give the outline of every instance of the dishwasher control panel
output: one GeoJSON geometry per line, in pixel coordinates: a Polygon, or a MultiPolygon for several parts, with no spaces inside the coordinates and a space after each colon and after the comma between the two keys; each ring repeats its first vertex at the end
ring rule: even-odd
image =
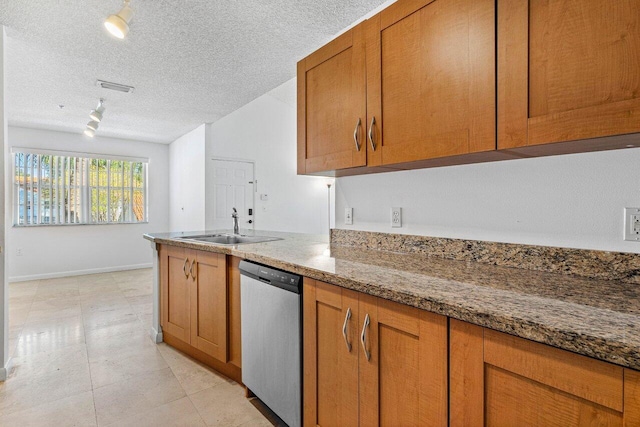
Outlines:
{"type": "Polygon", "coordinates": [[[242,260],[240,263],[239,268],[241,274],[282,288],[293,292],[300,293],[300,285],[303,278],[299,275],[279,270],[266,266],[242,260]]]}

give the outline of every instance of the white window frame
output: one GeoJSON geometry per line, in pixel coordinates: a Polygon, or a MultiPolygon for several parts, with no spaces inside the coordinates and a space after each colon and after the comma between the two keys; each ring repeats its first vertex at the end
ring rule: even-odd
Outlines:
{"type": "MultiPolygon", "coordinates": [[[[147,224],[149,219],[148,206],[148,178],[149,158],[142,158],[102,154],[28,148],[20,147],[11,147],[11,164],[13,204],[13,227],[32,227],[82,225],[147,224]],[[15,156],[19,153],[43,156],[57,156],[54,168],[59,168],[61,160],[63,169],[67,159],[60,159],[60,157],[81,159],[88,165],[92,160],[107,160],[107,186],[91,187],[90,176],[90,167],[84,167],[78,183],[70,184],[67,179],[62,185],[58,180],[55,194],[54,203],[49,204],[51,222],[34,224],[35,209],[27,209],[27,203],[24,204],[24,210],[25,220],[23,224],[19,224],[20,201],[19,197],[21,186],[26,195],[28,187],[35,188],[33,180],[27,185],[26,178],[22,184],[17,182],[18,168],[15,156]],[[111,161],[120,161],[143,164],[143,183],[142,188],[144,216],[143,221],[134,221],[133,208],[133,171],[131,167],[130,187],[124,187],[124,166],[122,170],[122,186],[123,196],[126,189],[131,191],[131,208],[128,213],[128,219],[123,216],[121,221],[112,221],[107,209],[107,221],[94,221],[91,214],[91,205],[92,189],[107,189],[107,204],[110,199],[110,192],[114,187],[110,185],[111,161]],[[60,190],[68,194],[72,191],[76,192],[75,212],[80,211],[83,222],[69,220],[59,213],[61,205],[57,201],[60,190]],[[25,218],[30,210],[30,219],[25,218]]],[[[36,176],[38,191],[38,207],[37,211],[38,223],[42,220],[44,202],[40,195],[40,170],[39,166],[34,173],[33,162],[21,169],[26,172],[28,168],[31,176],[36,176]]],[[[34,191],[30,191],[31,196],[29,201],[31,206],[35,203],[34,191]]],[[[50,179],[49,184],[52,189],[53,185],[50,179]]]]}

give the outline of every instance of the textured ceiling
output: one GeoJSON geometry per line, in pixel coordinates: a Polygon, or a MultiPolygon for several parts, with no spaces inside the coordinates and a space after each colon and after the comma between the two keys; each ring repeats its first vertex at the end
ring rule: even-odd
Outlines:
{"type": "Polygon", "coordinates": [[[81,133],[89,119],[88,114],[101,96],[105,98],[106,113],[98,131],[99,135],[168,143],[203,123],[213,122],[295,76],[295,62],[327,41],[336,33],[384,2],[380,0],[276,0],[260,1],[238,0],[194,0],[178,1],[156,0],[130,0],[134,15],[127,38],[123,41],[112,38],[102,26],[103,20],[123,6],[120,0],[51,1],[47,0],[0,0],[0,23],[7,27],[7,106],[10,125],[61,130],[81,133]],[[122,94],[95,87],[96,78],[134,86],[134,94],[122,94]]]}

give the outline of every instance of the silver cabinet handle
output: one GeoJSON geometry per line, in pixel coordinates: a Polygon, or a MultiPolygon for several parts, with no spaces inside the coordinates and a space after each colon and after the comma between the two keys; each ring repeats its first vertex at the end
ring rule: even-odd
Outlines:
{"type": "Polygon", "coordinates": [[[370,323],[370,318],[369,314],[366,314],[366,315],[363,328],[361,334],[361,343],[364,350],[367,361],[369,361],[371,357],[371,353],[367,350],[366,345],[366,332],[368,327],[370,323]]]}
{"type": "Polygon", "coordinates": [[[352,349],[352,345],[348,340],[347,333],[347,329],[348,321],[350,320],[351,316],[351,308],[349,307],[347,311],[343,325],[342,331],[343,337],[347,347],[349,353],[352,349]]]}
{"type": "Polygon", "coordinates": [[[183,271],[185,275],[185,277],[189,278],[189,274],[186,270],[186,267],[189,262],[189,260],[190,259],[186,258],[184,263],[183,266],[183,271]]]}
{"type": "Polygon", "coordinates": [[[376,147],[374,140],[373,131],[375,123],[375,116],[373,116],[371,122],[369,129],[368,136],[372,150],[375,151],[376,147]]]}
{"type": "Polygon", "coordinates": [[[359,132],[358,131],[362,123],[360,118],[359,117],[353,135],[357,151],[360,151],[359,132]]]}
{"type": "Polygon", "coordinates": [[[195,281],[196,279],[196,275],[193,270],[195,263],[195,259],[193,259],[191,263],[191,267],[190,267],[189,271],[193,280],[195,281]]]}

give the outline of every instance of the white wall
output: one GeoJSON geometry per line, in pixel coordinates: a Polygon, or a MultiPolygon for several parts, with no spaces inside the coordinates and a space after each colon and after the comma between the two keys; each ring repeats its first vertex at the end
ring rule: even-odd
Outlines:
{"type": "Polygon", "coordinates": [[[336,209],[337,228],[458,238],[640,253],[640,243],[623,241],[623,207],[640,207],[640,148],[518,160],[341,178],[337,180],[336,209]],[[390,209],[393,205],[403,208],[403,228],[390,228],[390,209]],[[344,207],[354,207],[353,226],[344,225],[344,207]]]}
{"type": "Polygon", "coordinates": [[[205,124],[184,135],[170,144],[169,153],[170,168],[169,175],[169,231],[189,231],[204,230],[205,226],[205,124]]]}
{"type": "Polygon", "coordinates": [[[3,250],[0,254],[0,381],[6,380],[10,369],[9,362],[9,312],[8,302],[9,304],[7,257],[7,244],[9,239],[7,235],[8,225],[8,220],[5,207],[9,201],[9,196],[10,192],[6,191],[8,182],[8,148],[7,125],[5,110],[5,88],[6,88],[4,76],[5,52],[5,44],[6,36],[4,26],[0,25],[0,124],[1,128],[0,133],[0,246],[3,250]]]}
{"type": "Polygon", "coordinates": [[[97,137],[90,139],[79,134],[42,130],[9,127],[9,146],[140,157],[149,158],[148,177],[148,194],[149,224],[143,224],[51,226],[41,227],[12,227],[9,232],[11,243],[8,255],[10,281],[79,274],[147,266],[151,265],[150,243],[142,238],[143,233],[167,231],[169,225],[168,216],[169,203],[168,190],[169,165],[168,160],[169,147],[165,145],[119,139],[97,137]],[[22,248],[23,256],[17,256],[17,248],[22,248]]]}
{"type": "Polygon", "coordinates": [[[326,183],[329,179],[323,178],[297,175],[296,150],[296,79],[294,78],[216,122],[207,125],[206,142],[206,183],[206,220],[207,228],[211,228],[213,207],[213,192],[212,157],[255,161],[256,178],[258,182],[255,200],[255,230],[265,230],[299,232],[318,234],[328,234],[328,200],[326,183]],[[258,194],[268,194],[268,201],[261,201],[258,194]]]}

